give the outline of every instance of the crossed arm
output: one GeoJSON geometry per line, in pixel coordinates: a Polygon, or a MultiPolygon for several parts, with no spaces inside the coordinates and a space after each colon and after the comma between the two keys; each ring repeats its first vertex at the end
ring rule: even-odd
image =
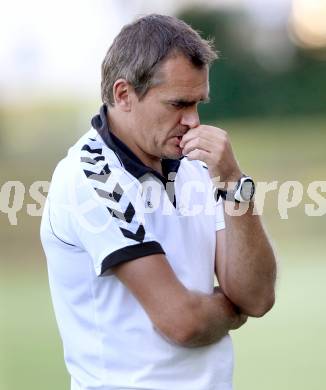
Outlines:
{"type": "Polygon", "coordinates": [[[177,278],[164,255],[156,254],[118,265],[114,270],[116,275],[134,295],[147,313],[157,331],[164,337],[177,344],[187,347],[196,347],[210,344],[217,341],[227,334],[229,330],[238,328],[246,321],[246,317],[242,315],[220,289],[216,288],[214,294],[210,295],[187,290],[177,278]]]}
{"type": "Polygon", "coordinates": [[[226,230],[220,230],[217,234],[216,271],[221,288],[215,288],[213,295],[190,291],[179,281],[164,255],[152,255],[119,265],[114,268],[115,274],[135,296],[148,315],[157,331],[164,337],[177,344],[186,347],[197,347],[213,343],[225,336],[230,330],[238,328],[246,322],[247,316],[259,317],[265,314],[272,306],[274,302],[274,287],[276,267],[273,252],[258,217],[249,212],[245,216],[239,217],[230,217],[226,215],[226,230]]]}
{"type": "MultiPolygon", "coordinates": [[[[265,314],[274,305],[274,289],[276,274],[276,263],[274,254],[259,217],[253,214],[253,205],[250,203],[248,211],[241,216],[230,216],[225,212],[226,229],[217,232],[216,272],[220,285],[212,295],[203,294],[186,289],[177,278],[164,255],[149,256],[117,266],[115,270],[116,275],[136,297],[152,321],[154,326],[163,336],[180,345],[187,347],[198,347],[218,341],[232,329],[238,329],[246,320],[247,316],[259,317],[265,314]]],[[[206,163],[211,177],[219,177],[222,182],[237,181],[241,173],[234,156],[227,134],[223,130],[206,126],[199,126],[198,128],[189,130],[183,138],[180,145],[183,149],[183,154],[194,160],[198,159],[206,163]]]]}
{"type": "MultiPolygon", "coordinates": [[[[260,317],[270,310],[274,303],[275,297],[276,262],[274,254],[261,222],[259,216],[253,214],[253,204],[250,203],[247,211],[242,216],[231,216],[225,213],[225,217],[226,229],[217,232],[216,265],[216,273],[221,287],[226,296],[240,309],[242,313],[255,317],[260,317]]],[[[240,204],[239,208],[248,207],[246,204],[240,204]]]]}

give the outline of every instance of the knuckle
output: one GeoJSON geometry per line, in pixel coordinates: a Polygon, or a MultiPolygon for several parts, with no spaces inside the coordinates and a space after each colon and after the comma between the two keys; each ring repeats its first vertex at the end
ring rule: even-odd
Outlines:
{"type": "Polygon", "coordinates": [[[220,129],[220,134],[225,137],[228,137],[228,134],[226,130],[220,129]]]}
{"type": "Polygon", "coordinates": [[[224,142],[219,142],[216,147],[217,151],[218,151],[218,155],[220,156],[224,153],[225,149],[226,146],[224,142]]]}
{"type": "Polygon", "coordinates": [[[227,134],[221,134],[220,138],[223,144],[226,144],[228,142],[228,138],[227,134]]]}

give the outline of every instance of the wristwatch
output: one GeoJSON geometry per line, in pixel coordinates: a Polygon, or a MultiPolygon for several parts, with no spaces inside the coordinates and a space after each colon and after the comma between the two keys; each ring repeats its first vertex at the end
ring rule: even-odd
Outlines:
{"type": "Polygon", "coordinates": [[[238,203],[247,203],[252,200],[255,193],[255,183],[251,177],[243,174],[236,184],[235,188],[232,190],[224,190],[217,188],[215,193],[215,197],[216,201],[217,201],[221,195],[222,199],[238,203]]]}

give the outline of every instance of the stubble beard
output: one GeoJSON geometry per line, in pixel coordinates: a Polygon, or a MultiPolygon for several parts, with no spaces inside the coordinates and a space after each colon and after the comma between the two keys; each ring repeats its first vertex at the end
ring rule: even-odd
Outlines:
{"type": "Polygon", "coordinates": [[[181,158],[182,157],[182,153],[164,153],[161,158],[164,159],[170,159],[177,160],[181,158]]]}

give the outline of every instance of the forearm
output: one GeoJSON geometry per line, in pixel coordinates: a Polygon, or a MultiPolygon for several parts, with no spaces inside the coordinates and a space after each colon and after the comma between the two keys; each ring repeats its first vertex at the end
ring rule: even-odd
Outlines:
{"type": "Polygon", "coordinates": [[[195,347],[210,344],[220,339],[230,330],[241,326],[243,319],[233,305],[218,287],[212,295],[189,290],[179,280],[164,255],[156,254],[139,258],[135,261],[125,262],[116,266],[114,270],[115,275],[129,290],[136,298],[147,314],[157,332],[173,343],[187,347],[195,347]]]}
{"type": "MultiPolygon", "coordinates": [[[[224,259],[218,270],[218,277],[224,292],[244,313],[255,316],[262,315],[271,308],[274,302],[274,287],[276,275],[276,263],[273,251],[258,215],[253,215],[253,206],[251,203],[248,210],[244,215],[238,216],[233,216],[226,212],[225,215],[225,248],[224,259]]],[[[241,203],[240,207],[247,207],[249,206],[241,203]]]]}
{"type": "Polygon", "coordinates": [[[189,325],[189,332],[183,333],[187,336],[183,340],[179,340],[179,344],[185,347],[198,347],[208,345],[217,342],[222,338],[232,329],[237,329],[246,321],[247,317],[240,314],[238,310],[226,296],[222,292],[218,287],[213,294],[209,295],[191,292],[188,309],[191,314],[191,325],[189,325]]]}
{"type": "MultiPolygon", "coordinates": [[[[241,216],[231,216],[226,213],[225,217],[226,227],[223,240],[217,240],[217,275],[224,292],[244,313],[255,316],[263,315],[274,303],[274,288],[276,268],[274,255],[258,216],[252,214],[253,205],[250,205],[248,212],[241,216]]],[[[222,190],[230,192],[240,185],[239,180],[242,176],[242,172],[233,152],[227,132],[222,129],[200,124],[197,128],[190,129],[182,138],[180,145],[183,155],[187,156],[188,160],[199,160],[205,162],[210,176],[214,185],[222,190]]],[[[240,203],[239,208],[247,207],[246,203],[240,203]]]]}

